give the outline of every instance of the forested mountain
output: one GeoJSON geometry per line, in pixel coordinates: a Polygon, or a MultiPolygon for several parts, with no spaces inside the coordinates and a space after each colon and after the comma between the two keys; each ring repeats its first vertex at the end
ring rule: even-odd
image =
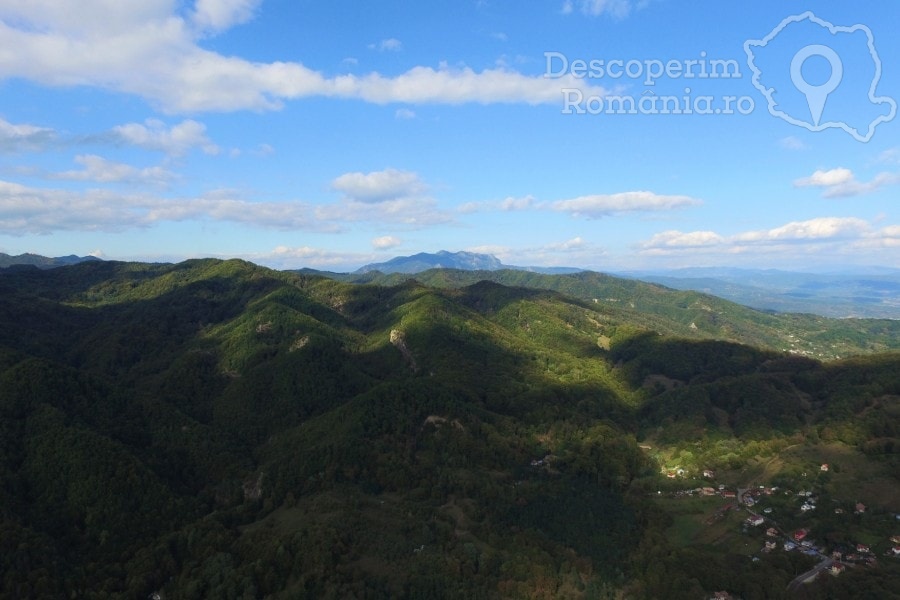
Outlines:
{"type": "Polygon", "coordinates": [[[384,285],[397,285],[411,278],[428,286],[450,289],[468,286],[481,281],[491,281],[507,286],[555,291],[591,304],[621,320],[663,333],[695,339],[716,339],[747,344],[819,359],[834,359],[856,354],[900,349],[900,320],[878,319],[834,319],[808,314],[779,314],[757,310],[704,293],[671,289],[660,285],[588,271],[563,274],[547,274],[507,269],[484,271],[449,269],[433,269],[413,274],[387,274],[379,273],[351,274],[319,273],[337,280],[384,285]]]}
{"type": "Polygon", "coordinates": [[[531,271],[552,274],[580,272],[581,269],[565,267],[524,267],[505,265],[493,255],[461,251],[456,252],[440,251],[435,253],[419,253],[409,256],[399,256],[384,262],[368,264],[357,270],[353,275],[372,273],[385,274],[413,274],[432,269],[452,269],[481,271],[506,269],[531,271]]]}
{"type": "Polygon", "coordinates": [[[9,255],[4,253],[0,253],[0,268],[4,268],[20,266],[34,266],[40,268],[52,268],[80,263],[80,262],[95,261],[102,260],[93,256],[86,256],[82,257],[73,255],[58,257],[49,257],[28,253],[17,255],[9,255]]]}
{"type": "MultiPolygon", "coordinates": [[[[712,298],[588,274],[547,279],[523,272],[518,283],[449,271],[383,285],[341,282],[326,277],[273,271],[241,261],[194,260],[171,266],[94,261],[50,270],[0,270],[0,596],[18,598],[251,598],[701,598],[723,589],[743,598],[832,597],[897,593],[897,563],[886,557],[880,564],[788,591],[791,580],[816,562],[798,553],[760,554],[733,531],[708,540],[688,531],[694,509],[672,495],[709,468],[724,485],[812,486],[840,507],[865,500],[866,515],[814,524],[833,543],[862,538],[883,553],[900,501],[897,497],[900,401],[900,353],[862,354],[897,346],[897,331],[887,322],[840,322],[759,314],[739,328],[744,312],[712,298]],[[754,326],[762,337],[788,326],[861,353],[854,359],[826,362],[709,337],[750,337],[754,326]],[[820,454],[841,467],[827,478],[805,479],[820,454]],[[664,304],[679,293],[684,306],[664,304]]],[[[798,522],[785,508],[783,526],[798,522]]]]}

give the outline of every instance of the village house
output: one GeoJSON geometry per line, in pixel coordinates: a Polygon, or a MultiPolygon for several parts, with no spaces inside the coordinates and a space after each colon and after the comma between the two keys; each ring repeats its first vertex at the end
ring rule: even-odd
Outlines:
{"type": "Polygon", "coordinates": [[[777,542],[775,541],[766,541],[765,543],[765,547],[766,551],[770,551],[775,549],[777,546],[777,542]]]}
{"type": "Polygon", "coordinates": [[[758,515],[754,515],[746,520],[746,523],[751,526],[758,526],[764,524],[764,518],[758,515]]]}
{"type": "Polygon", "coordinates": [[[856,549],[858,553],[862,554],[866,554],[870,552],[870,550],[868,546],[864,544],[857,544],[856,549]]]}
{"type": "Polygon", "coordinates": [[[862,503],[857,503],[855,508],[855,512],[856,514],[860,514],[865,513],[866,509],[866,506],[862,503]]]}
{"type": "Polygon", "coordinates": [[[791,551],[795,549],[796,548],[796,544],[795,543],[790,541],[786,541],[783,546],[785,551],[791,551]]]}
{"type": "Polygon", "coordinates": [[[827,464],[822,464],[820,467],[820,471],[823,472],[828,472],[829,470],[829,465],[827,464]]]}
{"type": "Polygon", "coordinates": [[[829,570],[831,575],[835,576],[839,575],[845,571],[846,567],[845,565],[839,562],[834,562],[831,566],[829,570]]]}
{"type": "Polygon", "coordinates": [[[798,529],[793,535],[794,540],[800,542],[804,540],[809,533],[807,529],[798,529]]]}
{"type": "Polygon", "coordinates": [[[715,472],[711,470],[707,469],[706,468],[703,472],[703,477],[706,478],[710,478],[710,479],[715,477],[715,472]]]}
{"type": "Polygon", "coordinates": [[[778,531],[773,527],[771,527],[767,529],[766,534],[768,537],[777,537],[778,535],[778,531]]]}

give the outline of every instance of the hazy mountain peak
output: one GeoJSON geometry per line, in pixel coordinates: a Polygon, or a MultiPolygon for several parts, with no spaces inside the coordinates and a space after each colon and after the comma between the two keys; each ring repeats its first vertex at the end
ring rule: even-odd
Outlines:
{"type": "Polygon", "coordinates": [[[399,256],[385,262],[368,264],[360,268],[356,273],[365,273],[373,271],[379,271],[385,273],[407,273],[411,274],[435,268],[445,268],[465,270],[498,270],[506,267],[493,255],[462,251],[454,252],[443,250],[435,253],[427,253],[423,252],[408,256],[399,256]]]}

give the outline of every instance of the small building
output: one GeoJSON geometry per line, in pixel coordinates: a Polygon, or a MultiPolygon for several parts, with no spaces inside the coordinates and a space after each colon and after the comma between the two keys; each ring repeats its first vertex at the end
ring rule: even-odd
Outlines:
{"type": "Polygon", "coordinates": [[[715,477],[715,472],[711,470],[707,469],[706,468],[703,472],[703,477],[706,478],[710,478],[710,479],[715,477]]]}
{"type": "Polygon", "coordinates": [[[793,537],[795,541],[800,542],[804,540],[809,533],[807,529],[801,529],[793,532],[793,537]]]}
{"type": "Polygon", "coordinates": [[[771,527],[767,529],[766,534],[768,537],[777,537],[778,535],[778,531],[773,527],[771,527]]]}
{"type": "Polygon", "coordinates": [[[722,494],[724,498],[736,498],[736,492],[732,490],[725,490],[722,494]]]}
{"type": "Polygon", "coordinates": [[[855,507],[855,510],[856,514],[860,514],[865,513],[866,509],[866,506],[862,503],[857,503],[855,507]]]}
{"type": "Polygon", "coordinates": [[[764,524],[764,518],[758,515],[754,515],[746,520],[746,523],[751,526],[758,526],[764,524]]]}
{"type": "Polygon", "coordinates": [[[777,542],[769,540],[765,542],[765,549],[768,551],[774,550],[777,546],[777,542]]]}
{"type": "Polygon", "coordinates": [[[829,466],[827,463],[823,463],[820,467],[820,471],[823,472],[828,472],[829,470],[829,466]]]}
{"type": "Polygon", "coordinates": [[[892,555],[896,557],[900,555],[900,545],[898,545],[892,547],[892,555]]]}
{"type": "Polygon", "coordinates": [[[864,544],[857,544],[856,549],[858,553],[862,554],[866,554],[870,552],[870,550],[868,546],[864,544]]]}
{"type": "Polygon", "coordinates": [[[710,487],[704,487],[701,489],[701,493],[705,496],[710,496],[715,495],[716,491],[714,488],[710,487]]]}
{"type": "Polygon", "coordinates": [[[790,541],[786,541],[783,546],[784,550],[787,551],[791,551],[793,550],[797,547],[795,543],[790,541]]]}
{"type": "Polygon", "coordinates": [[[845,571],[846,567],[845,565],[839,562],[834,562],[831,566],[829,570],[830,574],[834,576],[838,576],[845,571]]]}

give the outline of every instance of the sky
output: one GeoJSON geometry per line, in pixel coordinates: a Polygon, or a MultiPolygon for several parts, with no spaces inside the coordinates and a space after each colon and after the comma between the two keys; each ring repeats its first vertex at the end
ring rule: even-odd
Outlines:
{"type": "Polygon", "coordinates": [[[719,0],[371,0],[0,0],[0,252],[95,256],[111,260],[176,261],[196,257],[242,258],[271,267],[347,271],[399,255],[443,250],[484,252],[513,265],[570,266],[610,271],[716,266],[820,270],[862,266],[900,267],[900,35],[900,4],[896,0],[723,2],[719,0]]]}

